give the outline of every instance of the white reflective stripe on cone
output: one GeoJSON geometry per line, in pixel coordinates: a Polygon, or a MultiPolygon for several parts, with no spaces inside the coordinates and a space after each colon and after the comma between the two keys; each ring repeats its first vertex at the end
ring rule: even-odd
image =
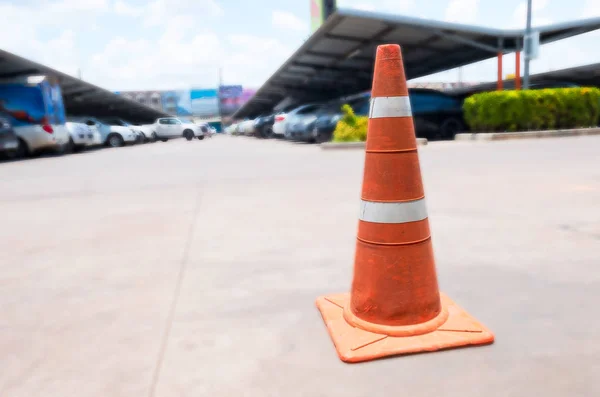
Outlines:
{"type": "Polygon", "coordinates": [[[399,96],[395,97],[372,97],[370,100],[370,105],[369,118],[403,117],[411,117],[412,113],[410,99],[408,96],[399,96]]]}
{"type": "Polygon", "coordinates": [[[408,202],[376,202],[361,200],[361,205],[359,219],[363,221],[375,223],[403,223],[414,222],[426,219],[428,217],[425,198],[408,202]]]}

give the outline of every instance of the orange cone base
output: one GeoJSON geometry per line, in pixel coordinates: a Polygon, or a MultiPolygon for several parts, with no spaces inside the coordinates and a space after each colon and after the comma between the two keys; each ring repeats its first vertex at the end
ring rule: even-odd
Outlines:
{"type": "Polygon", "coordinates": [[[367,361],[389,356],[433,351],[475,345],[488,344],[494,342],[494,335],[485,327],[477,321],[445,295],[440,293],[442,306],[448,310],[449,315],[447,320],[436,330],[432,332],[415,336],[396,337],[370,332],[353,326],[346,322],[343,314],[344,306],[349,305],[350,293],[323,296],[317,299],[316,304],[321,313],[341,361],[352,363],[367,361]]]}

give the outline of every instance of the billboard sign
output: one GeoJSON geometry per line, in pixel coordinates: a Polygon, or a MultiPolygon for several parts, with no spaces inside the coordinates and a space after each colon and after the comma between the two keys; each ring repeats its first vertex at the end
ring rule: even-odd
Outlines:
{"type": "Polygon", "coordinates": [[[220,110],[221,114],[233,114],[240,106],[240,100],[242,93],[243,89],[241,85],[231,85],[227,86],[219,86],[219,102],[220,110]]]}
{"type": "Polygon", "coordinates": [[[337,0],[310,0],[310,6],[311,28],[311,33],[314,33],[335,11],[337,7],[337,0]]]}
{"type": "Polygon", "coordinates": [[[323,0],[310,0],[310,6],[311,28],[311,33],[315,32],[319,28],[323,22],[323,9],[324,3],[323,5],[323,0]]]}
{"type": "Polygon", "coordinates": [[[219,115],[219,98],[217,89],[192,89],[190,93],[191,101],[191,111],[194,116],[204,117],[211,116],[219,115]]]}
{"type": "Polygon", "coordinates": [[[220,110],[222,115],[230,115],[234,113],[254,95],[257,90],[249,88],[244,89],[241,85],[232,85],[230,86],[221,86],[219,90],[219,102],[220,110]]]}

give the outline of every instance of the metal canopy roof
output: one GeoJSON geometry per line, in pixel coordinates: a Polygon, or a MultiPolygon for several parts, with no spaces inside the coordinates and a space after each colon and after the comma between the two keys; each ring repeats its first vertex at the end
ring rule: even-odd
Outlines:
{"type": "MultiPolygon", "coordinates": [[[[298,101],[326,100],[370,89],[375,54],[377,45],[394,43],[402,46],[405,69],[407,79],[413,79],[491,58],[499,52],[513,52],[521,48],[524,30],[505,30],[485,28],[407,17],[353,10],[338,9],[268,80],[247,103],[242,106],[232,117],[238,119],[271,111],[283,98],[293,97],[298,101]]],[[[536,28],[540,33],[541,43],[547,43],[595,30],[600,28],[600,18],[585,20],[536,28]]]]}
{"type": "MultiPolygon", "coordinates": [[[[600,63],[591,64],[536,74],[530,76],[530,83],[555,82],[565,82],[577,84],[583,86],[587,86],[600,87],[600,63]]],[[[467,96],[479,92],[495,90],[497,82],[490,82],[462,88],[447,90],[445,92],[452,95],[461,96],[467,96]]],[[[503,81],[503,89],[514,89],[515,83],[513,79],[507,79],[503,81]]]]}
{"type": "Polygon", "coordinates": [[[77,116],[93,116],[97,117],[110,116],[118,117],[134,122],[153,122],[156,118],[168,116],[168,115],[132,100],[127,99],[116,94],[53,69],[2,50],[0,50],[0,79],[28,75],[49,75],[57,78],[60,86],[68,115],[77,116]]]}

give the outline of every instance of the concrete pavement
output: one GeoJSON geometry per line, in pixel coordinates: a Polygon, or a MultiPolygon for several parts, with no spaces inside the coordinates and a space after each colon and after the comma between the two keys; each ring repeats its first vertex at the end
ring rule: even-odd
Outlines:
{"type": "Polygon", "coordinates": [[[0,253],[0,397],[237,396],[351,396],[407,394],[413,396],[593,396],[600,395],[598,329],[600,222],[600,171],[597,165],[600,137],[581,137],[550,140],[500,142],[492,145],[476,142],[435,142],[419,148],[422,164],[441,289],[495,333],[497,342],[490,346],[402,357],[352,365],[340,363],[313,300],[321,294],[348,291],[351,278],[363,156],[362,151],[322,151],[315,145],[220,136],[204,141],[179,141],[89,152],[60,158],[50,157],[0,164],[0,253]]]}

